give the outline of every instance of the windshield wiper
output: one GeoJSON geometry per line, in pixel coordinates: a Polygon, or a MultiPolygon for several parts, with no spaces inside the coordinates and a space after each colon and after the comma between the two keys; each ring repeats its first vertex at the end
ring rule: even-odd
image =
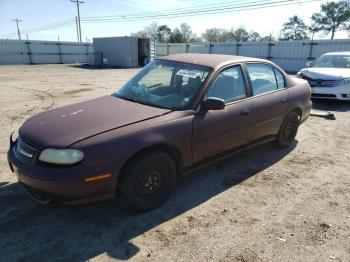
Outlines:
{"type": "Polygon", "coordinates": [[[165,107],[158,105],[148,103],[138,100],[134,97],[127,97],[121,96],[117,94],[114,93],[113,96],[117,97],[121,99],[137,103],[144,105],[153,107],[158,108],[170,110],[174,111],[173,110],[173,109],[165,107]]]}
{"type": "Polygon", "coordinates": [[[121,99],[133,102],[142,104],[140,101],[133,97],[127,97],[121,96],[117,94],[115,94],[113,95],[121,99]]]}

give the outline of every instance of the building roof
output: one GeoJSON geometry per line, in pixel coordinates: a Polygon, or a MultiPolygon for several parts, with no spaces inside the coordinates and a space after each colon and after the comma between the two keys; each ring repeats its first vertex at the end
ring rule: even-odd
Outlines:
{"type": "Polygon", "coordinates": [[[227,64],[237,63],[242,62],[263,61],[266,62],[266,60],[256,58],[240,56],[225,55],[217,54],[199,54],[189,53],[186,53],[182,54],[177,54],[166,56],[164,56],[158,59],[166,60],[175,61],[194,64],[206,66],[213,68],[216,68],[221,67],[227,64]]]}

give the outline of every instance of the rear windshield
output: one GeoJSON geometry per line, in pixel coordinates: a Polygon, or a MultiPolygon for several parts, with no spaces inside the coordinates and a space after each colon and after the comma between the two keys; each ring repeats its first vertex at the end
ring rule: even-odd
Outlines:
{"type": "Polygon", "coordinates": [[[191,103],[212,70],[207,67],[190,64],[186,63],[162,60],[156,60],[145,67],[141,70],[123,86],[113,94],[114,96],[131,101],[156,107],[177,110],[185,109],[191,103]]]}
{"type": "Polygon", "coordinates": [[[312,67],[321,68],[350,68],[350,55],[324,55],[320,57],[312,64],[312,67]]]}

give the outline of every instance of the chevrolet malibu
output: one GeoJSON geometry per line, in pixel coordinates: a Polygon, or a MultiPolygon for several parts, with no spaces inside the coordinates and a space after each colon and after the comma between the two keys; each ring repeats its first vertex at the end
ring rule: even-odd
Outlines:
{"type": "Polygon", "coordinates": [[[139,211],[146,211],[156,208],[166,200],[176,185],[177,177],[223,157],[265,142],[272,141],[279,147],[288,147],[294,140],[299,126],[309,115],[311,107],[310,97],[311,93],[309,84],[304,80],[290,77],[276,65],[266,60],[245,57],[205,54],[180,54],[163,57],[147,65],[123,86],[111,95],[59,108],[42,113],[28,119],[20,128],[16,140],[11,136],[8,157],[10,168],[17,175],[19,183],[33,196],[43,203],[56,202],[63,204],[75,204],[92,202],[112,198],[117,196],[126,207],[139,211]]]}
{"type": "Polygon", "coordinates": [[[308,64],[309,68],[302,69],[297,75],[299,77],[308,81],[312,89],[312,97],[315,98],[331,99],[342,100],[350,100],[350,52],[335,52],[333,53],[328,53],[321,56],[312,63],[308,64]]]}

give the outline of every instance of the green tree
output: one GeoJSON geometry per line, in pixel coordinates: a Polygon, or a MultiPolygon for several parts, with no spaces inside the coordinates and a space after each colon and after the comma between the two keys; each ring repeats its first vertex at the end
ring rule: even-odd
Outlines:
{"type": "Polygon", "coordinates": [[[218,29],[218,42],[230,42],[234,41],[235,37],[234,29],[232,27],[230,30],[222,29],[218,29]]]}
{"type": "Polygon", "coordinates": [[[160,25],[162,26],[158,26],[157,31],[157,41],[162,43],[163,42],[168,42],[172,33],[171,29],[166,25],[160,25]]]}
{"type": "Polygon", "coordinates": [[[260,41],[261,37],[259,33],[257,32],[250,32],[249,37],[248,41],[249,39],[249,41],[253,41],[257,42],[255,41],[260,41]]]}
{"type": "Polygon", "coordinates": [[[203,32],[202,37],[205,41],[210,42],[218,42],[219,36],[220,32],[219,34],[220,29],[216,28],[209,28],[211,29],[206,29],[204,33],[203,32]]]}
{"type": "Polygon", "coordinates": [[[174,43],[183,43],[184,41],[182,32],[177,28],[175,28],[172,33],[170,37],[169,42],[174,43]]]}
{"type": "Polygon", "coordinates": [[[234,40],[238,42],[241,41],[248,41],[249,39],[249,33],[242,27],[239,28],[234,31],[234,40]]]}
{"type": "Polygon", "coordinates": [[[144,27],[144,30],[149,38],[156,40],[157,38],[158,29],[158,25],[157,23],[153,23],[148,26],[144,27]]]}
{"type": "Polygon", "coordinates": [[[225,41],[227,41],[231,42],[235,40],[235,31],[233,27],[230,29],[230,30],[225,32],[224,35],[225,41]]]}
{"type": "Polygon", "coordinates": [[[141,30],[135,33],[132,33],[130,34],[131,36],[144,38],[149,37],[146,31],[145,30],[141,30]]]}
{"type": "Polygon", "coordinates": [[[298,16],[294,16],[289,18],[288,22],[284,23],[281,31],[282,37],[281,35],[280,40],[300,40],[309,39],[308,32],[308,28],[301,18],[298,17],[298,16]]]}
{"type": "Polygon", "coordinates": [[[311,18],[313,21],[313,27],[320,31],[324,32],[326,35],[331,33],[331,39],[333,39],[336,31],[347,30],[350,26],[350,1],[341,1],[337,2],[329,2],[321,5],[321,13],[314,13],[311,18]]]}
{"type": "Polygon", "coordinates": [[[193,33],[191,37],[189,42],[194,43],[201,43],[202,42],[202,38],[197,36],[197,34],[193,33]]]}
{"type": "Polygon", "coordinates": [[[180,26],[180,32],[182,33],[182,37],[185,43],[190,42],[192,35],[192,33],[191,26],[186,23],[182,23],[180,26]]]}
{"type": "Polygon", "coordinates": [[[260,39],[261,42],[267,42],[276,41],[276,38],[274,36],[270,35],[266,36],[262,36],[260,39]]]}

